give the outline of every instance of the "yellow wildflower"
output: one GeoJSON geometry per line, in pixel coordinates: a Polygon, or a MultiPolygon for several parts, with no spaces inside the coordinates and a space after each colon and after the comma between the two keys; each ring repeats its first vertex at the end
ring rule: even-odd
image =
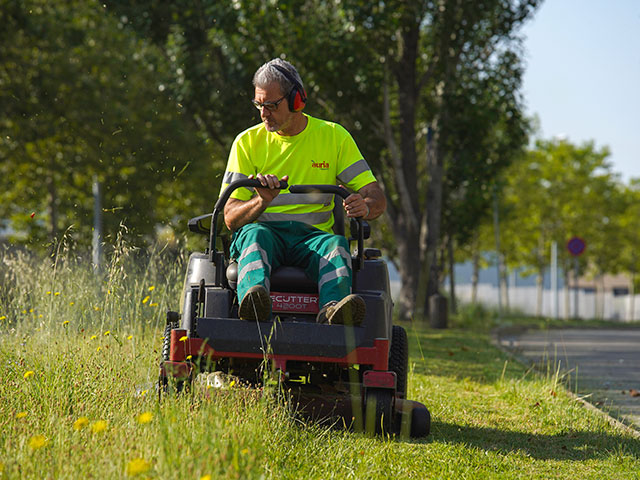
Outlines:
{"type": "Polygon", "coordinates": [[[7,317],[3,315],[4,316],[0,316],[0,321],[5,320],[6,320],[7,317]]]}
{"type": "Polygon", "coordinates": [[[127,338],[127,340],[132,340],[133,336],[134,335],[129,335],[127,338]]]}
{"type": "Polygon", "coordinates": [[[27,412],[25,411],[21,411],[16,414],[16,418],[19,419],[25,418],[27,416],[27,412]]]}
{"type": "Polygon", "coordinates": [[[24,379],[28,379],[30,377],[34,375],[34,372],[32,371],[28,371],[24,373],[24,379]]]}
{"type": "Polygon", "coordinates": [[[148,294],[142,301],[143,304],[145,304],[149,301],[150,297],[148,294]]]}
{"type": "Polygon", "coordinates": [[[89,338],[92,340],[96,339],[97,337],[97,335],[93,335],[89,338]]]}
{"type": "Polygon", "coordinates": [[[207,474],[202,476],[201,475],[200,480],[211,480],[211,475],[207,474]]]}
{"type": "Polygon", "coordinates": [[[149,305],[150,307],[154,307],[158,306],[158,303],[150,303],[149,305]]]}
{"type": "Polygon", "coordinates": [[[179,341],[184,342],[185,342],[189,339],[188,338],[185,334],[185,336],[182,336],[179,340],[179,341]]]}
{"type": "Polygon", "coordinates": [[[60,292],[56,292],[55,291],[54,296],[59,296],[60,294],[60,292]]]}
{"type": "Polygon", "coordinates": [[[192,359],[192,355],[188,355],[186,358],[187,360],[191,360],[192,359]]]}
{"type": "Polygon", "coordinates": [[[100,309],[100,307],[96,306],[94,308],[95,311],[99,311],[100,309]]]}
{"type": "Polygon", "coordinates": [[[32,309],[31,307],[29,310],[29,313],[33,313],[34,311],[33,307],[32,309]]]}
{"type": "Polygon", "coordinates": [[[148,471],[151,467],[151,464],[142,458],[136,458],[128,462],[126,469],[126,474],[132,476],[144,473],[148,471]]]}
{"type": "Polygon", "coordinates": [[[108,330],[104,332],[104,336],[106,336],[110,335],[111,331],[110,333],[110,330],[108,330]]]}
{"type": "Polygon", "coordinates": [[[73,426],[74,430],[79,431],[88,426],[89,422],[89,421],[87,417],[80,417],[74,422],[73,426]]]}
{"type": "Polygon", "coordinates": [[[98,420],[91,425],[91,429],[93,433],[98,433],[102,432],[106,430],[108,424],[107,421],[102,420],[98,420]]]}
{"type": "Polygon", "coordinates": [[[153,414],[152,413],[147,411],[141,414],[137,417],[137,422],[140,424],[145,424],[151,422],[153,418],[153,414]]]}
{"type": "Polygon", "coordinates": [[[46,294],[49,295],[53,292],[50,291],[47,291],[46,294]]]}
{"type": "Polygon", "coordinates": [[[140,396],[145,396],[147,394],[148,390],[146,388],[144,391],[143,389],[140,393],[140,396]]]}
{"type": "Polygon", "coordinates": [[[69,303],[70,306],[72,306],[76,303],[72,301],[72,302],[69,303]]]}
{"type": "Polygon", "coordinates": [[[151,286],[148,288],[148,292],[149,290],[150,292],[154,290],[155,288],[155,286],[151,286]]]}
{"type": "Polygon", "coordinates": [[[28,444],[33,450],[36,450],[46,446],[49,442],[48,440],[45,436],[41,435],[35,435],[30,438],[28,444]]]}
{"type": "Polygon", "coordinates": [[[70,323],[68,322],[70,321],[66,320],[61,324],[64,326],[68,325],[70,323]]]}
{"type": "Polygon", "coordinates": [[[99,345],[96,349],[96,352],[98,352],[102,349],[101,348],[99,345]]]}

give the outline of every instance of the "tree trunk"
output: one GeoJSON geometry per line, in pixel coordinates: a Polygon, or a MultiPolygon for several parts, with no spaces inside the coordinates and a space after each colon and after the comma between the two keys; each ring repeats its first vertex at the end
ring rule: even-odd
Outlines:
{"type": "Polygon", "coordinates": [[[476,246],[475,245],[472,257],[472,275],[471,282],[472,280],[471,302],[476,305],[477,299],[477,291],[479,279],[479,272],[480,256],[476,246]]]}

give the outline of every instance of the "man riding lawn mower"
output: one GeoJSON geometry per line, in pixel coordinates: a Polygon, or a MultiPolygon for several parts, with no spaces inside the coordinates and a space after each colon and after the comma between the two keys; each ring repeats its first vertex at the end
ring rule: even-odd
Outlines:
{"type": "Polygon", "coordinates": [[[429,430],[429,413],[422,404],[405,400],[408,351],[405,329],[391,325],[392,306],[387,270],[378,250],[362,248],[369,228],[365,221],[379,217],[387,207],[384,195],[349,133],[343,127],[302,113],[307,97],[296,69],[287,62],[276,58],[259,68],[254,77],[255,95],[253,102],[264,121],[237,136],[231,149],[220,197],[211,215],[190,220],[190,230],[209,234],[209,250],[204,254],[192,254],[188,267],[180,325],[178,313],[168,314],[161,382],[172,376],[182,383],[200,370],[213,368],[254,384],[259,381],[265,357],[307,413],[315,416],[339,414],[372,431],[399,432],[403,423],[406,433],[425,436],[429,430]],[[221,236],[222,251],[217,250],[218,215],[223,211],[225,224],[233,234],[230,242],[221,236]],[[350,223],[350,238],[344,236],[343,208],[350,223]],[[355,258],[350,255],[349,241],[356,241],[358,249],[355,258]],[[210,229],[204,226],[210,216],[210,229]]]}

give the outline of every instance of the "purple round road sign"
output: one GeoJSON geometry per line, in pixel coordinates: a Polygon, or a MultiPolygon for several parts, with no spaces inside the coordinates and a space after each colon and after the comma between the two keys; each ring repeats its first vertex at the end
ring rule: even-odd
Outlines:
{"type": "Polygon", "coordinates": [[[585,251],[586,245],[585,241],[581,238],[576,236],[571,238],[567,243],[567,248],[570,254],[574,256],[579,256],[585,251]]]}

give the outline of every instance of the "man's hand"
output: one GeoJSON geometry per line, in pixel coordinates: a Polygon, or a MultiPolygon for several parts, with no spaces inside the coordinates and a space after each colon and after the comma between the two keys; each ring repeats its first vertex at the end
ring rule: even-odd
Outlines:
{"type": "MultiPolygon", "coordinates": [[[[256,220],[266,209],[273,200],[279,193],[280,180],[274,175],[269,174],[267,175],[257,174],[254,178],[253,174],[247,178],[251,179],[256,178],[265,188],[255,188],[256,194],[254,197],[247,201],[230,198],[227,202],[224,208],[224,217],[226,225],[231,231],[235,231],[243,226],[256,220]]],[[[286,175],[282,177],[282,181],[288,181],[289,177],[286,175]]]]}
{"type": "Polygon", "coordinates": [[[376,181],[364,186],[356,193],[349,195],[343,202],[347,217],[351,218],[360,217],[368,220],[372,220],[380,216],[386,210],[386,199],[383,192],[376,181]]]}
{"type": "MultiPolygon", "coordinates": [[[[280,184],[280,181],[276,175],[269,174],[265,175],[259,173],[255,177],[265,188],[256,188],[256,194],[268,205],[280,192],[279,188],[280,184]]],[[[290,176],[286,175],[282,177],[283,181],[287,182],[290,176]]],[[[254,179],[253,174],[247,178],[254,179]]]]}
{"type": "Polygon", "coordinates": [[[348,218],[354,218],[359,217],[366,218],[369,214],[369,208],[366,203],[363,197],[359,193],[355,193],[350,195],[342,201],[348,218]]]}

